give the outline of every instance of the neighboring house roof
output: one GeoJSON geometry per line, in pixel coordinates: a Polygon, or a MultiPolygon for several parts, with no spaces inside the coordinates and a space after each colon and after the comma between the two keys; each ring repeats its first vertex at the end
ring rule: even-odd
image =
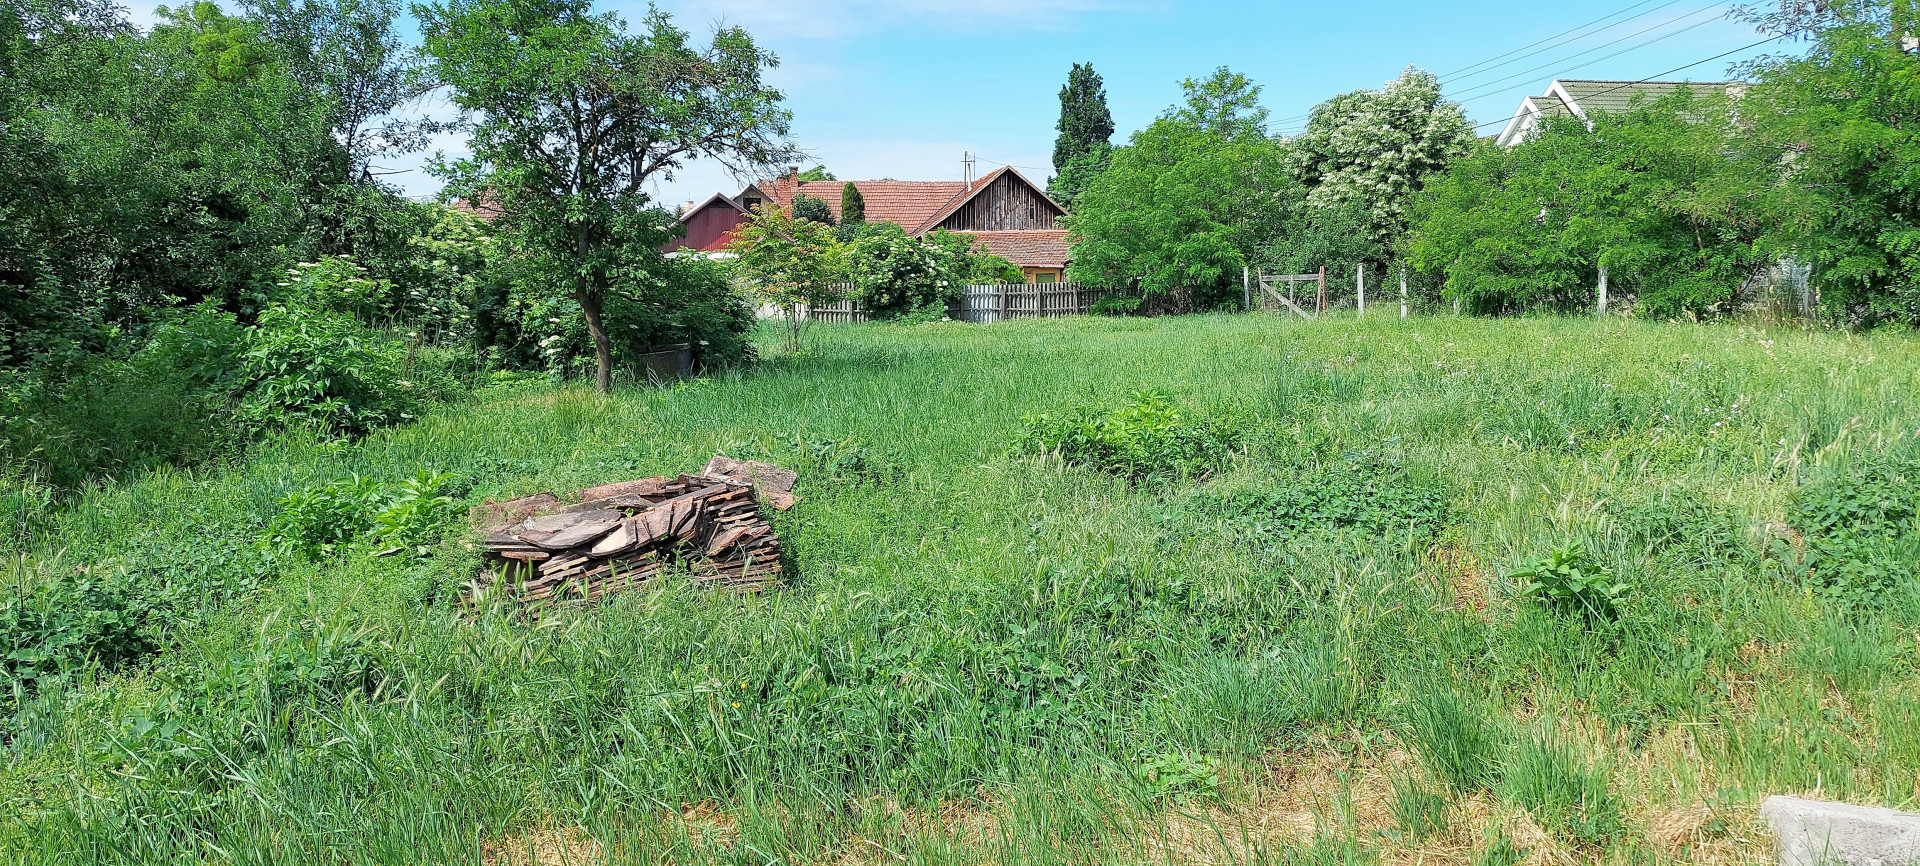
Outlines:
{"type": "Polygon", "coordinates": [[[1021,181],[1061,214],[1066,214],[1066,209],[1046,195],[1044,189],[1010,166],[1003,166],[977,180],[914,227],[909,228],[910,233],[919,234],[930,230],[946,220],[975,197],[984,192],[1003,176],[1010,174],[1021,181]]]}
{"type": "Polygon", "coordinates": [[[471,200],[463,198],[456,198],[447,204],[448,209],[469,214],[484,222],[489,222],[504,214],[504,210],[483,194],[478,200],[471,200]]]}
{"type": "Polygon", "coordinates": [[[1563,116],[1573,116],[1589,122],[1591,112],[1619,112],[1629,109],[1637,102],[1644,103],[1659,99],[1683,87],[1691,87],[1696,94],[1725,93],[1738,97],[1744,89],[1744,83],[1731,82],[1561,80],[1551,81],[1544,95],[1526,97],[1496,139],[1501,146],[1513,146],[1532,136],[1548,118],[1563,116]]]}
{"type": "MultiPolygon", "coordinates": [[[[960,224],[954,230],[975,236],[988,251],[1028,268],[1059,268],[1065,266],[1070,246],[1065,230],[1046,228],[984,231],[962,209],[979,198],[987,208],[996,208],[996,218],[1005,218],[1005,190],[1016,190],[1021,196],[1021,207],[1039,218],[1039,225],[1053,226],[1052,218],[1067,211],[1045,194],[1044,189],[1011,167],[1001,167],[969,183],[961,181],[799,181],[794,174],[750,185],[730,200],[737,205],[757,197],[780,207],[789,207],[797,195],[804,194],[824,201],[837,220],[841,218],[842,189],[850,183],[860,191],[865,205],[864,218],[869,222],[893,222],[917,237],[945,224],[960,224]],[[1008,176],[1016,179],[992,200],[980,198],[1008,176]]],[[[1016,215],[1013,226],[1035,222],[1016,215]]]]}
{"type": "Polygon", "coordinates": [[[965,232],[976,239],[985,251],[1026,267],[1045,268],[1064,268],[1068,263],[1071,245],[1066,229],[1054,230],[965,232]]]}

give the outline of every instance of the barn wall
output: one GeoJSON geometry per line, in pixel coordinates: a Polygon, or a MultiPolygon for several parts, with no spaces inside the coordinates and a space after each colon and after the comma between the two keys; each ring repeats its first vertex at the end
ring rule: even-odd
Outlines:
{"type": "Polygon", "coordinates": [[[667,251],[683,248],[706,250],[716,249],[725,244],[723,237],[744,222],[744,216],[736,209],[717,202],[701,210],[686,219],[687,233],[686,238],[669,243],[667,251]]]}
{"type": "Polygon", "coordinates": [[[1010,172],[998,178],[987,188],[940,223],[939,227],[953,231],[1004,231],[1053,229],[1058,211],[1042,194],[1017,178],[1010,172]]]}

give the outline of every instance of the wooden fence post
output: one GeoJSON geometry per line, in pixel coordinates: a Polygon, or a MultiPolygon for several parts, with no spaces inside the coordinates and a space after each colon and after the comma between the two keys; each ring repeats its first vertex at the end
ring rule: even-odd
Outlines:
{"type": "Polygon", "coordinates": [[[1608,298],[1608,272],[1606,266],[1600,265],[1598,279],[1598,315],[1603,317],[1607,314],[1608,298]]]}
{"type": "Polygon", "coordinates": [[[1404,320],[1409,317],[1409,298],[1406,266],[1403,262],[1400,274],[1400,318],[1404,320]]]}
{"type": "Polygon", "coordinates": [[[1327,306],[1326,283],[1326,269],[1324,265],[1320,267],[1319,280],[1319,288],[1316,314],[1323,314],[1327,306]]]}

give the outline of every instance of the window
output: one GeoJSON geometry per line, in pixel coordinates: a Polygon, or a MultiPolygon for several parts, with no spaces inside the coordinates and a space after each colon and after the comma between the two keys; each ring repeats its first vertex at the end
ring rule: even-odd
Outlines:
{"type": "Polygon", "coordinates": [[[1057,282],[1057,273],[1050,271],[1036,273],[1035,278],[1036,282],[1040,284],[1051,284],[1057,282]]]}

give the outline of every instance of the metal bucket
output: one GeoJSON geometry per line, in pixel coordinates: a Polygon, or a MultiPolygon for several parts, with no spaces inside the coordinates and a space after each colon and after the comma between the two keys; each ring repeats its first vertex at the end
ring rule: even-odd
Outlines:
{"type": "Polygon", "coordinates": [[[661,383],[691,376],[693,372],[693,354],[690,342],[655,348],[653,351],[637,356],[635,368],[636,378],[651,383],[661,383]]]}

